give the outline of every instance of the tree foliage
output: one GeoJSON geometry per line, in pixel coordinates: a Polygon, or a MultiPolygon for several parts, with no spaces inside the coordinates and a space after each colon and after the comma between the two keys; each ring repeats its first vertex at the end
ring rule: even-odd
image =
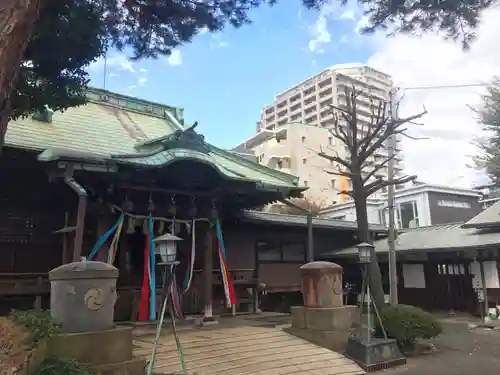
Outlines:
{"type": "MultiPolygon", "coordinates": [[[[385,156],[379,152],[383,149],[387,149],[389,138],[398,135],[414,138],[407,134],[407,124],[412,123],[426,114],[426,110],[412,116],[401,118],[397,117],[399,103],[392,104],[393,94],[390,101],[381,98],[377,100],[371,93],[358,89],[354,86],[350,87],[346,86],[344,93],[345,102],[337,106],[331,104],[331,115],[332,125],[328,130],[333,137],[339,140],[345,152],[339,152],[339,148],[331,147],[327,150],[316,151],[318,155],[330,161],[333,167],[325,172],[333,175],[344,176],[351,180],[352,189],[340,191],[340,194],[347,194],[354,199],[358,229],[359,241],[371,243],[366,203],[369,196],[386,186],[400,184],[414,180],[417,176],[388,176],[384,170],[390,161],[398,155],[395,151],[392,156],[385,156]],[[366,113],[358,105],[361,100],[368,102],[370,110],[366,113]]],[[[384,304],[384,296],[380,271],[375,254],[374,255],[370,275],[370,283],[375,302],[380,310],[384,304]]]]}
{"type": "MultiPolygon", "coordinates": [[[[67,0],[53,1],[43,0],[38,21],[26,51],[15,94],[12,100],[12,118],[38,111],[45,105],[57,110],[81,104],[84,100],[82,89],[88,82],[88,76],[84,70],[86,66],[103,54],[105,48],[113,47],[121,50],[130,46],[133,59],[152,58],[170,54],[173,49],[189,41],[202,30],[213,32],[222,30],[226,24],[239,27],[250,22],[249,10],[264,4],[273,5],[278,0],[219,0],[207,1],[185,0],[124,0],[67,0]]],[[[435,27],[446,31],[448,37],[461,40],[467,46],[479,21],[479,11],[490,5],[492,1],[476,2],[425,0],[409,2],[401,0],[358,0],[367,9],[366,13],[370,21],[364,31],[371,32],[397,25],[396,31],[409,32],[427,31],[435,27]]],[[[311,9],[319,9],[331,0],[302,0],[304,7],[311,9]]]]}
{"type": "Polygon", "coordinates": [[[61,110],[84,103],[84,92],[85,86],[88,82],[88,75],[84,68],[104,53],[105,41],[105,29],[101,19],[101,8],[87,1],[59,0],[44,2],[40,10],[40,14],[25,52],[16,86],[11,99],[12,107],[11,118],[15,118],[33,113],[44,109],[47,104],[52,110],[61,110]]]}
{"type": "MultiPolygon", "coordinates": [[[[366,33],[372,33],[378,30],[389,30],[391,34],[400,32],[414,34],[421,34],[432,31],[441,31],[447,39],[461,42],[463,48],[468,49],[475,36],[475,31],[479,24],[481,11],[493,5],[493,0],[470,1],[456,0],[415,0],[411,1],[401,0],[358,0],[357,2],[365,11],[365,15],[368,19],[367,24],[362,31],[366,33]]],[[[303,0],[306,7],[318,8],[332,0],[303,0]]],[[[340,0],[343,5],[348,0],[340,0]]]]}
{"type": "MultiPolygon", "coordinates": [[[[0,44],[3,48],[2,61],[10,65],[19,60],[19,69],[0,69],[0,93],[0,148],[8,119],[31,114],[47,105],[54,110],[62,110],[85,102],[84,89],[89,80],[84,68],[101,56],[107,48],[131,51],[132,59],[151,58],[170,54],[174,48],[191,41],[193,37],[203,30],[214,32],[222,30],[227,24],[238,27],[251,22],[248,14],[251,9],[265,4],[274,5],[278,0],[60,0],[33,0],[26,2],[10,0],[0,12],[0,30],[12,30],[1,35],[0,44]],[[25,8],[24,16],[34,18],[38,14],[38,19],[21,19],[9,16],[17,9],[25,8]],[[26,26],[35,23],[34,31],[21,32],[26,26]],[[29,7],[40,7],[38,11],[27,11],[29,7]],[[27,48],[21,40],[28,40],[27,48]]],[[[449,38],[461,40],[465,48],[473,38],[481,10],[492,4],[491,0],[479,2],[465,2],[458,0],[357,0],[364,9],[369,21],[364,31],[368,33],[383,29],[399,32],[415,33],[438,29],[444,31],[449,38]]],[[[307,9],[319,9],[333,0],[300,0],[307,9]]],[[[337,0],[345,6],[347,0],[337,0]]]]}
{"type": "Polygon", "coordinates": [[[478,169],[485,170],[492,183],[497,186],[500,182],[500,78],[496,77],[488,88],[482,99],[482,105],[478,108],[474,110],[478,116],[478,120],[482,125],[485,135],[479,138],[477,144],[481,151],[481,155],[475,158],[475,164],[478,169]]]}

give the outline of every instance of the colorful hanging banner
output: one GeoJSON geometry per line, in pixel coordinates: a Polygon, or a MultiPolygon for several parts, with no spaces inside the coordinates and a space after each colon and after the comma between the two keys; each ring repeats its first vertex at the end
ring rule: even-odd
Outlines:
{"type": "Polygon", "coordinates": [[[150,280],[149,271],[150,267],[149,256],[149,238],[146,236],[145,250],[144,255],[144,265],[143,282],[141,292],[141,297],[139,314],[138,321],[147,321],[149,318],[149,308],[150,280]]]}

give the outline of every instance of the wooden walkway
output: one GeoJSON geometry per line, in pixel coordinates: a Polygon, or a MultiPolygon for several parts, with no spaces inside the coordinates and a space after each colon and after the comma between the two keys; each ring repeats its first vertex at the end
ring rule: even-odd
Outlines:
{"type": "MultiPolygon", "coordinates": [[[[232,375],[277,375],[294,374],[327,375],[351,375],[366,373],[352,361],[342,355],[317,346],[299,338],[288,334],[277,328],[247,326],[245,327],[231,327],[202,330],[193,329],[180,332],[179,337],[184,349],[185,361],[189,375],[207,375],[211,374],[232,375]]],[[[162,338],[158,348],[154,371],[155,374],[181,374],[179,357],[172,334],[166,333],[162,338]]],[[[148,335],[135,335],[135,355],[149,357],[155,337],[148,335]]]]}

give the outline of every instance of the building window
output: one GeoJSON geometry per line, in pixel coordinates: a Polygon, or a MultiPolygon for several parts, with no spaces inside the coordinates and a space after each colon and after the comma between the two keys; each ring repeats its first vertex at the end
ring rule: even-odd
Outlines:
{"type": "Polygon", "coordinates": [[[303,136],[301,138],[302,143],[305,143],[306,138],[307,137],[303,136]]]}
{"type": "Polygon", "coordinates": [[[302,160],[303,164],[306,164],[307,162],[307,158],[303,158],[302,160]]]}
{"type": "Polygon", "coordinates": [[[306,186],[307,187],[308,186],[308,182],[309,181],[305,180],[303,182],[305,187],[306,186]]]}
{"type": "Polygon", "coordinates": [[[283,164],[281,160],[277,162],[277,167],[278,169],[282,169],[282,166],[283,164]]]}
{"type": "Polygon", "coordinates": [[[328,142],[330,146],[333,144],[333,137],[328,137],[328,142]]]}
{"type": "Polygon", "coordinates": [[[417,201],[407,201],[409,202],[400,203],[397,207],[397,214],[398,228],[403,229],[410,228],[419,226],[418,212],[417,207],[417,201]]]}
{"type": "Polygon", "coordinates": [[[330,181],[331,187],[335,189],[336,184],[336,180],[334,179],[333,179],[330,181]]]}
{"type": "Polygon", "coordinates": [[[306,258],[306,248],[305,243],[301,242],[260,241],[257,241],[256,248],[258,261],[264,263],[269,262],[292,263],[304,263],[306,258]]]}

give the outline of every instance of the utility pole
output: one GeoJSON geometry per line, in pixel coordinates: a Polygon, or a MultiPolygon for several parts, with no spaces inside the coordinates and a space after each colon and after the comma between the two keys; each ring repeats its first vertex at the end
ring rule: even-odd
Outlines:
{"type": "Polygon", "coordinates": [[[308,263],[313,262],[315,258],[314,255],[314,251],[313,228],[313,219],[314,213],[309,210],[303,208],[299,206],[288,200],[285,199],[280,201],[288,206],[296,209],[303,212],[305,214],[307,222],[307,239],[306,260],[308,263]]]}
{"type": "MultiPolygon", "coordinates": [[[[390,302],[393,306],[398,304],[398,291],[397,268],[397,263],[395,247],[395,238],[396,234],[395,221],[395,209],[394,194],[395,186],[391,183],[394,179],[395,167],[395,159],[397,144],[397,139],[395,134],[392,134],[388,139],[388,183],[389,181],[387,198],[388,200],[388,212],[389,220],[388,243],[389,273],[390,295],[390,302]]],[[[397,118],[396,108],[397,104],[396,99],[397,90],[394,88],[390,94],[390,116],[393,120],[397,118]]]]}

